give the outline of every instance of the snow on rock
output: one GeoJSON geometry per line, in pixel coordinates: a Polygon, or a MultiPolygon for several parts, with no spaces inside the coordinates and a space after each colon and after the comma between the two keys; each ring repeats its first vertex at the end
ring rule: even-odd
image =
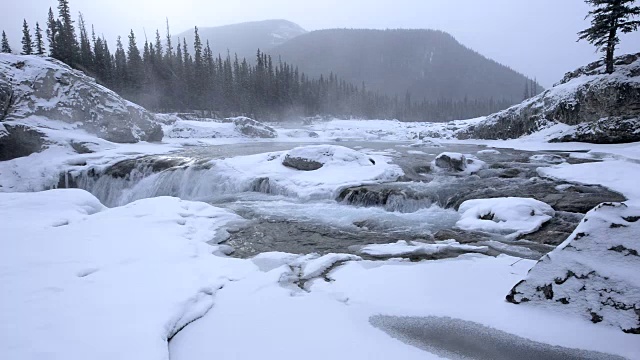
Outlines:
{"type": "Polygon", "coordinates": [[[165,124],[164,129],[167,137],[172,138],[194,139],[215,138],[273,138],[277,137],[277,132],[272,128],[252,119],[245,117],[230,118],[222,120],[204,118],[195,120],[184,120],[172,114],[155,115],[165,124]]]}
{"type": "Polygon", "coordinates": [[[375,165],[375,161],[362,153],[342,146],[330,145],[313,145],[311,146],[297,147],[287,152],[282,162],[283,165],[294,169],[306,171],[311,171],[320,169],[326,164],[343,166],[345,165],[354,166],[371,166],[375,165]]]}
{"type": "Polygon", "coordinates": [[[537,154],[529,157],[530,162],[540,163],[553,164],[558,164],[565,163],[566,159],[563,157],[559,155],[551,154],[537,154]]]}
{"type": "Polygon", "coordinates": [[[314,171],[301,171],[284,165],[284,158],[292,152],[282,151],[212,160],[202,164],[155,173],[133,184],[127,184],[127,188],[122,192],[122,182],[109,180],[92,189],[108,206],[121,205],[139,199],[155,196],[174,196],[184,199],[205,201],[213,196],[223,195],[231,193],[256,192],[306,199],[335,199],[341,189],[364,184],[375,184],[394,181],[404,174],[400,167],[392,163],[386,155],[374,154],[368,157],[361,153],[350,153],[354,150],[339,147],[325,146],[321,149],[329,149],[334,152],[334,157],[325,157],[317,151],[304,148],[293,151],[311,156],[319,161],[324,161],[324,166],[314,171]],[[374,161],[375,165],[370,162],[369,157],[374,161]]]}
{"type": "Polygon", "coordinates": [[[315,278],[320,276],[338,264],[348,261],[358,261],[362,259],[358,256],[349,254],[342,254],[331,253],[316,258],[317,254],[312,257],[316,257],[308,261],[307,257],[301,257],[306,260],[301,265],[301,270],[300,279],[307,280],[315,278]]]}
{"type": "Polygon", "coordinates": [[[536,96],[510,108],[489,116],[483,121],[457,133],[457,137],[461,139],[477,138],[484,139],[513,139],[549,128],[557,124],[564,124],[574,127],[559,134],[552,141],[585,141],[595,143],[622,143],[640,141],[640,68],[640,53],[619,56],[615,60],[615,70],[613,74],[606,74],[602,59],[565,75],[564,79],[553,87],[536,96]]]}
{"type": "Polygon", "coordinates": [[[387,244],[373,244],[365,246],[358,251],[362,254],[378,258],[404,257],[425,256],[432,256],[451,252],[464,253],[468,252],[485,253],[489,250],[487,246],[474,246],[461,244],[454,240],[437,241],[433,244],[431,244],[415,241],[406,241],[402,240],[395,243],[387,244]]]}
{"type": "Polygon", "coordinates": [[[500,151],[493,149],[488,149],[484,150],[481,150],[476,153],[479,155],[497,155],[501,154],[500,151]]]}
{"type": "Polygon", "coordinates": [[[7,54],[0,54],[0,71],[3,75],[0,80],[0,103],[5,109],[3,122],[9,133],[17,126],[33,128],[32,118],[48,119],[66,123],[106,140],[119,143],[132,143],[140,141],[158,141],[162,139],[163,133],[154,116],[143,108],[122,98],[115,93],[96,83],[94,79],[79,71],[74,70],[61,62],[51,58],[36,56],[22,56],[7,54]],[[3,99],[7,94],[11,94],[11,102],[7,105],[3,99]]]}
{"type": "Polygon", "coordinates": [[[465,155],[460,153],[450,152],[443,152],[436,157],[432,162],[431,166],[433,170],[462,173],[463,174],[472,174],[480,170],[486,166],[486,163],[471,155],[465,155]]]}
{"type": "Polygon", "coordinates": [[[512,303],[546,307],[576,314],[597,323],[601,323],[617,327],[627,333],[640,334],[640,237],[640,208],[628,206],[622,203],[603,203],[588,213],[574,232],[566,241],[544,257],[531,269],[526,278],[513,287],[506,299],[512,303]]]}
{"type": "Polygon", "coordinates": [[[238,259],[222,258],[212,255],[216,247],[205,244],[229,222],[239,220],[238,216],[227,211],[205,204],[164,197],[144,200],[119,208],[107,209],[94,197],[83,190],[66,189],[32,193],[0,193],[0,289],[4,295],[0,307],[0,358],[9,359],[168,359],[167,341],[190,322],[204,315],[212,306],[217,292],[232,278],[238,279],[257,270],[253,264],[238,259]]]}
{"type": "Polygon", "coordinates": [[[277,133],[274,129],[255,120],[245,117],[228,118],[227,120],[232,120],[234,126],[236,130],[244,136],[252,138],[277,138],[277,133]]]}
{"type": "Polygon", "coordinates": [[[522,235],[529,234],[537,231],[546,222],[552,219],[555,213],[552,207],[545,203],[534,199],[524,198],[506,197],[508,198],[478,199],[465,201],[460,206],[458,211],[461,215],[461,219],[455,224],[458,228],[470,231],[480,231],[505,235],[514,239],[522,235]]]}

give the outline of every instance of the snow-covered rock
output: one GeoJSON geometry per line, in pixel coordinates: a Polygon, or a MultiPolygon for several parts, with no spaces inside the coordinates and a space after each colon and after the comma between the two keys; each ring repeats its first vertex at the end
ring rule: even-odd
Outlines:
{"type": "Polygon", "coordinates": [[[203,118],[201,119],[182,119],[172,114],[160,114],[155,116],[160,119],[165,124],[164,129],[167,137],[171,138],[194,139],[219,138],[273,138],[277,137],[277,132],[270,127],[252,119],[244,117],[230,118],[224,120],[203,118]]]}
{"type": "Polygon", "coordinates": [[[41,120],[39,126],[48,119],[70,124],[74,129],[80,129],[109,141],[121,143],[132,143],[140,141],[158,141],[162,139],[163,133],[154,116],[143,108],[122,98],[115,93],[96,83],[94,79],[83,74],[54,59],[37,56],[20,56],[8,54],[0,54],[0,71],[3,75],[0,79],[0,107],[5,108],[2,120],[10,135],[16,127],[28,127],[35,131],[39,130],[33,125],[33,117],[41,120]],[[7,93],[11,100],[7,105],[7,93]]]}
{"type": "Polygon", "coordinates": [[[306,171],[311,171],[320,169],[326,164],[349,164],[357,166],[371,166],[375,165],[375,161],[362,153],[342,146],[330,145],[313,145],[294,148],[286,153],[282,162],[283,165],[294,169],[306,171]]]}
{"type": "Polygon", "coordinates": [[[588,213],[574,232],[564,243],[541,259],[530,271],[526,278],[514,286],[507,298],[511,302],[517,304],[526,303],[532,305],[548,307],[579,315],[596,323],[602,323],[618,327],[628,333],[640,334],[640,237],[640,208],[628,206],[622,203],[603,203],[588,213]]]}
{"type": "Polygon", "coordinates": [[[237,131],[247,137],[256,138],[277,138],[277,133],[274,129],[259,122],[255,120],[245,117],[238,117],[227,119],[232,121],[237,131]]]}
{"type": "Polygon", "coordinates": [[[524,198],[506,197],[508,198],[478,199],[465,201],[460,205],[459,210],[462,218],[455,224],[458,228],[469,231],[480,231],[505,235],[510,238],[516,238],[519,236],[536,232],[546,222],[552,219],[555,213],[552,207],[545,203],[534,199],[524,198]]]}
{"type": "Polygon", "coordinates": [[[415,241],[406,241],[402,240],[395,243],[387,244],[375,244],[367,245],[360,249],[358,253],[378,258],[407,257],[432,256],[448,253],[458,253],[458,254],[471,252],[478,253],[484,253],[488,252],[489,248],[485,246],[477,246],[461,244],[454,240],[437,241],[433,244],[426,243],[415,241]]]}
{"type": "Polygon", "coordinates": [[[574,126],[574,129],[556,136],[556,141],[582,141],[598,143],[615,143],[640,141],[640,75],[640,53],[624,55],[616,58],[615,73],[606,75],[602,59],[566,74],[560,83],[538,95],[508,109],[489,116],[485,120],[458,133],[458,138],[505,139],[517,138],[546,128],[559,123],[574,126]]]}
{"type": "Polygon", "coordinates": [[[460,153],[450,152],[445,152],[438,155],[433,161],[431,165],[433,170],[471,174],[475,173],[485,167],[486,163],[471,155],[465,155],[460,153]]]}
{"type": "Polygon", "coordinates": [[[530,162],[538,163],[553,164],[561,164],[566,162],[565,158],[559,155],[551,154],[537,154],[529,157],[530,162]]]}

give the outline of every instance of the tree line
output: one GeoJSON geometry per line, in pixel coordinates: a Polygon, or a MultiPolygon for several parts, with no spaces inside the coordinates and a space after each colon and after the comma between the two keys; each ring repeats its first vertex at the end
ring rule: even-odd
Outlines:
{"type": "MultiPolygon", "coordinates": [[[[88,74],[101,84],[117,92],[125,98],[156,112],[180,112],[203,111],[219,116],[244,115],[261,119],[277,120],[292,117],[321,115],[363,118],[394,118],[406,121],[444,121],[482,116],[504,109],[512,104],[511,100],[455,100],[443,99],[437,101],[413,100],[409,92],[402,97],[385,95],[368,90],[365,84],[356,85],[349,83],[332,73],[314,78],[307,76],[295,66],[257,50],[255,59],[251,60],[227,53],[214,55],[208,42],[202,43],[196,26],[194,44],[187,44],[185,38],[174,43],[168,23],[163,37],[157,29],[153,41],[145,40],[141,48],[132,29],[125,42],[118,36],[113,54],[105,38],[96,35],[93,25],[89,34],[81,12],[76,23],[72,18],[68,0],[59,0],[57,18],[49,7],[46,31],[47,49],[45,49],[42,31],[38,22],[32,37],[26,18],[23,23],[22,54],[48,55],[88,74]]],[[[3,30],[2,52],[12,52],[3,30]]]]}

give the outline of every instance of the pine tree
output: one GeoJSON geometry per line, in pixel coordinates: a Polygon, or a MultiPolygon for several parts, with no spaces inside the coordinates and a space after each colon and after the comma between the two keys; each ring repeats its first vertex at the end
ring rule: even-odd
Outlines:
{"type": "Polygon", "coordinates": [[[623,33],[628,33],[637,30],[640,25],[640,21],[630,19],[640,15],[640,6],[632,6],[636,0],[585,0],[585,2],[595,8],[588,13],[587,18],[591,15],[591,27],[578,33],[579,37],[578,41],[585,40],[594,45],[600,51],[605,53],[604,59],[607,73],[613,73],[614,69],[614,55],[615,49],[619,42],[618,32],[623,33]]]}
{"type": "Polygon", "coordinates": [[[56,19],[54,17],[51,7],[49,9],[47,24],[47,28],[46,32],[49,45],[49,55],[54,58],[58,58],[57,48],[58,49],[57,43],[58,35],[58,28],[56,19]]]}
{"type": "Polygon", "coordinates": [[[23,27],[22,48],[22,55],[31,55],[33,52],[33,45],[29,27],[26,21],[26,19],[23,19],[23,27]]]}
{"type": "Polygon", "coordinates": [[[44,55],[45,52],[44,47],[43,39],[42,30],[40,27],[38,22],[36,22],[35,37],[35,50],[37,55],[44,55]]]}
{"type": "Polygon", "coordinates": [[[2,31],[1,45],[0,52],[3,53],[12,53],[11,47],[10,46],[6,35],[4,31],[2,31]]]}
{"type": "Polygon", "coordinates": [[[56,38],[56,50],[58,59],[71,66],[77,63],[80,56],[78,42],[76,38],[74,26],[69,7],[68,0],[58,0],[59,17],[56,23],[56,27],[58,28],[58,38],[56,38]]]}
{"type": "Polygon", "coordinates": [[[127,58],[126,85],[133,94],[138,94],[142,86],[142,80],[144,76],[144,69],[142,59],[136,42],[136,38],[132,29],[129,36],[129,41],[127,53],[127,58]]]}
{"type": "Polygon", "coordinates": [[[121,91],[125,89],[125,85],[127,74],[127,60],[125,51],[123,47],[122,41],[120,36],[118,36],[116,44],[116,49],[114,57],[114,71],[113,80],[115,85],[117,89],[121,91]]]}
{"type": "Polygon", "coordinates": [[[168,19],[167,17],[166,22],[166,52],[165,56],[168,62],[170,63],[172,62],[173,54],[173,49],[172,45],[171,36],[168,19]]]}
{"type": "Polygon", "coordinates": [[[85,25],[84,19],[82,13],[79,13],[78,23],[80,32],[80,49],[79,64],[82,70],[92,72],[90,73],[95,73],[94,62],[94,54],[91,46],[91,42],[88,36],[85,25]]]}

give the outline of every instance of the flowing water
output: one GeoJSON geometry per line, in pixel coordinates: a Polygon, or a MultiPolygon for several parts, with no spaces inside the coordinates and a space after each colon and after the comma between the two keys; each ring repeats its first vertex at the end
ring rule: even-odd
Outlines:
{"type": "Polygon", "coordinates": [[[159,196],[174,196],[188,200],[204,201],[230,210],[247,220],[226,230],[229,234],[215,241],[224,240],[235,249],[234,256],[247,257],[266,251],[281,251],[295,253],[357,252],[362,245],[407,240],[433,241],[453,238],[461,242],[482,244],[491,247],[491,253],[508,253],[536,259],[566,238],[580,220],[580,215],[602,201],[621,201],[621,196],[599,187],[574,186],[539,178],[535,169],[557,161],[583,161],[569,158],[568,154],[558,153],[548,158],[530,159],[535,153],[505,149],[497,153],[478,153],[483,147],[472,145],[455,145],[442,147],[414,146],[400,142],[341,142],[337,144],[372,154],[383,154],[404,170],[405,175],[393,182],[345,187],[314,200],[298,198],[289,191],[263,177],[241,176],[221,169],[211,160],[286,150],[304,144],[266,142],[253,142],[230,145],[193,147],[168,155],[143,157],[123,161],[105,170],[89,169],[64,175],[60,185],[87,189],[108,206],[118,206],[140,199],[159,196]],[[466,199],[498,197],[504,196],[533,197],[548,203],[558,210],[558,216],[531,239],[514,242],[493,235],[464,232],[454,228],[459,217],[456,208],[466,199]],[[473,154],[487,163],[488,168],[470,176],[431,173],[429,163],[440,153],[445,151],[473,154]]]}

